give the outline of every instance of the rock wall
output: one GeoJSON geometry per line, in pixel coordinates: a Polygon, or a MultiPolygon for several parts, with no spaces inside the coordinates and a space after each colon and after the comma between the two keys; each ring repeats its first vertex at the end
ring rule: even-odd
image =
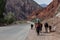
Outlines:
{"type": "Polygon", "coordinates": [[[17,20],[23,20],[27,19],[27,15],[28,17],[34,10],[38,9],[42,9],[43,8],[34,1],[32,0],[7,0],[6,7],[6,13],[11,12],[13,12],[17,20]]]}
{"type": "Polygon", "coordinates": [[[44,19],[52,17],[55,15],[56,15],[56,11],[58,7],[59,3],[58,0],[54,0],[42,11],[38,16],[39,18],[44,19]]]}
{"type": "MultiPolygon", "coordinates": [[[[35,14],[38,14],[37,16],[34,15],[30,17],[30,19],[36,18],[35,17],[37,17],[40,18],[42,21],[43,19],[50,18],[54,16],[57,14],[57,10],[60,3],[60,0],[53,0],[46,8],[43,9],[42,11],[39,12],[37,11],[37,13],[35,12],[35,14]],[[34,18],[33,16],[35,16],[34,18]],[[33,17],[33,18],[32,17],[33,17]]],[[[32,14],[34,14],[33,11],[32,14]]]]}

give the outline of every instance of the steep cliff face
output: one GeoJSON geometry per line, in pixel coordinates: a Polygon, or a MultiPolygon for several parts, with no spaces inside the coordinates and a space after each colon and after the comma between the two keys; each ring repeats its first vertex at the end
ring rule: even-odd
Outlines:
{"type": "Polygon", "coordinates": [[[50,18],[56,15],[57,13],[58,7],[60,3],[60,0],[53,0],[48,6],[41,11],[37,12],[37,13],[36,12],[32,12],[32,14],[37,14],[39,15],[35,16],[35,15],[30,17],[30,19],[32,19],[36,17],[40,18],[42,20],[47,19],[45,18],[50,18]]]}
{"type": "Polygon", "coordinates": [[[13,12],[17,20],[22,20],[27,19],[27,16],[31,15],[31,14],[34,10],[41,9],[43,8],[34,1],[32,0],[7,0],[6,9],[6,13],[11,12],[13,12]]]}
{"type": "Polygon", "coordinates": [[[57,12],[56,17],[59,17],[60,19],[60,3],[58,7],[56,14],[57,12]]]}
{"type": "Polygon", "coordinates": [[[57,10],[59,5],[59,0],[53,0],[42,12],[37,16],[42,19],[50,18],[56,15],[57,14],[57,10]]]}

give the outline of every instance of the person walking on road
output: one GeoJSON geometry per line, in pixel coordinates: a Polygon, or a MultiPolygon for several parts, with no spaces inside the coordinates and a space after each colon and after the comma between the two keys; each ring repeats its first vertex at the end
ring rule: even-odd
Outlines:
{"type": "Polygon", "coordinates": [[[42,25],[38,20],[38,23],[36,29],[37,35],[39,35],[39,34],[42,30],[42,25]]]}

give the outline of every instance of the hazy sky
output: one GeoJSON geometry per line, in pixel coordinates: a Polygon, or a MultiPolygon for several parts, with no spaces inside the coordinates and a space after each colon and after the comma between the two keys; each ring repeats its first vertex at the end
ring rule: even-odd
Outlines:
{"type": "Polygon", "coordinates": [[[53,0],[33,0],[35,1],[39,4],[47,4],[47,5],[53,0]]]}

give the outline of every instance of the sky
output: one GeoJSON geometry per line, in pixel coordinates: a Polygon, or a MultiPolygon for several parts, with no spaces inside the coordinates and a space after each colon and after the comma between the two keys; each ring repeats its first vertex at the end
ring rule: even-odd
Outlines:
{"type": "Polygon", "coordinates": [[[47,4],[47,5],[51,2],[53,1],[51,0],[33,0],[35,1],[39,4],[47,4]]]}

